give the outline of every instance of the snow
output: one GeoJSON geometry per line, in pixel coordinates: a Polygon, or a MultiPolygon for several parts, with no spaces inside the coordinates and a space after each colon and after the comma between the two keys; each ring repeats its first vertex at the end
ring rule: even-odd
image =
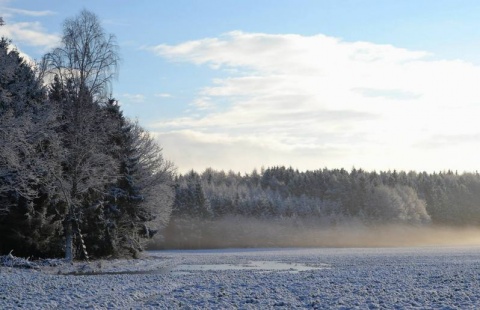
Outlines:
{"type": "Polygon", "coordinates": [[[72,264],[39,264],[38,268],[25,268],[0,267],[0,309],[24,308],[61,309],[87,308],[92,309],[221,309],[317,308],[358,309],[399,308],[474,309],[480,307],[480,247],[423,247],[419,248],[336,248],[308,249],[244,249],[149,252],[146,258],[135,260],[103,260],[89,263],[79,262],[72,264]]]}

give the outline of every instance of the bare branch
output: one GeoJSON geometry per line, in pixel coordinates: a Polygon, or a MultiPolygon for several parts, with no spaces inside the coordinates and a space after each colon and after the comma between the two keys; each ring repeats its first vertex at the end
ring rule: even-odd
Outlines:
{"type": "Polygon", "coordinates": [[[57,74],[62,82],[69,80],[73,82],[76,92],[80,93],[81,89],[87,90],[90,96],[97,102],[103,101],[107,98],[112,82],[117,76],[117,71],[120,60],[118,52],[118,47],[114,34],[106,35],[100,24],[98,17],[93,13],[83,10],[78,16],[72,19],[67,19],[64,23],[64,32],[62,40],[62,46],[45,55],[45,61],[48,65],[48,72],[53,75],[57,74]]]}

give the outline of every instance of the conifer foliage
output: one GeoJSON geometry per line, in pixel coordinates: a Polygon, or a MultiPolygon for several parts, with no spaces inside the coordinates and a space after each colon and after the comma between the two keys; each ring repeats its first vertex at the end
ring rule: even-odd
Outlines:
{"type": "Polygon", "coordinates": [[[24,61],[4,37],[0,42],[0,235],[0,253],[9,253],[12,249],[16,255],[51,256],[65,255],[66,259],[108,256],[136,255],[144,249],[146,240],[154,236],[156,231],[166,223],[170,215],[173,193],[171,185],[173,166],[162,157],[162,150],[148,133],[137,124],[124,117],[116,101],[108,98],[112,80],[115,76],[119,58],[114,36],[105,34],[95,14],[84,10],[77,17],[65,21],[62,45],[44,56],[40,73],[24,61]]]}
{"type": "Polygon", "coordinates": [[[32,69],[11,46],[10,42],[3,37],[0,41],[0,233],[2,237],[0,244],[0,251],[5,252],[14,249],[19,253],[30,253],[38,256],[42,251],[46,251],[58,254],[53,245],[58,241],[57,235],[61,229],[61,219],[56,215],[54,207],[50,200],[53,196],[47,194],[54,191],[49,171],[54,171],[56,163],[51,160],[53,151],[57,146],[54,119],[52,111],[48,109],[45,90],[32,69]]]}
{"type": "Polygon", "coordinates": [[[407,227],[434,227],[439,226],[462,227],[478,227],[480,223],[480,173],[458,173],[451,171],[437,173],[393,171],[368,172],[361,169],[320,169],[301,172],[290,167],[278,166],[242,175],[232,172],[216,171],[210,168],[201,173],[193,171],[176,177],[176,197],[170,222],[167,228],[164,241],[158,246],[168,248],[262,246],[275,246],[310,245],[307,239],[293,239],[302,234],[323,229],[341,230],[387,225],[407,227]]]}

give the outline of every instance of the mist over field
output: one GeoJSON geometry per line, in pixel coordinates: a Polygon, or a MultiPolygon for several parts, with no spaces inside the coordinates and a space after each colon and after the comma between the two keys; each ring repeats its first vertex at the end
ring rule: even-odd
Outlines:
{"type": "Polygon", "coordinates": [[[452,172],[433,174],[397,171],[368,172],[363,170],[326,169],[302,172],[287,167],[272,167],[243,175],[209,169],[200,174],[193,171],[176,178],[176,196],[170,220],[162,234],[164,238],[156,242],[152,248],[211,248],[234,247],[388,247],[454,245],[480,245],[480,175],[469,173],[460,174],[452,172]]]}
{"type": "Polygon", "coordinates": [[[368,226],[357,221],[345,222],[334,226],[316,225],[312,221],[308,223],[290,219],[276,220],[268,220],[240,217],[227,217],[220,220],[204,222],[189,220],[190,229],[183,228],[174,232],[166,232],[166,238],[152,242],[148,248],[149,250],[166,249],[236,248],[249,247],[403,247],[426,246],[480,246],[480,228],[471,226],[459,227],[433,225],[417,226],[401,224],[381,224],[368,226]]]}

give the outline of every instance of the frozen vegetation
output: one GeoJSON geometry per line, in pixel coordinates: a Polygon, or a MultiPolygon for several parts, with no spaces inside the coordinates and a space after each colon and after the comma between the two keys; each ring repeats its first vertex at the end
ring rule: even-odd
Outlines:
{"type": "Polygon", "coordinates": [[[61,43],[34,65],[23,59],[7,38],[0,38],[0,237],[0,309],[98,309],[171,309],[202,308],[212,309],[325,308],[431,308],[458,309],[479,308],[479,275],[480,174],[448,171],[439,173],[326,169],[304,171],[278,166],[243,175],[209,169],[200,174],[194,171],[177,176],[174,165],[163,158],[162,150],[153,137],[137,123],[124,116],[119,104],[112,96],[111,86],[120,59],[115,36],[105,33],[96,14],[85,10],[65,21],[61,43]],[[260,248],[247,250],[200,250],[144,252],[149,241],[152,248],[260,248]],[[12,255],[36,258],[32,262],[12,255]],[[135,260],[121,259],[126,257],[141,257],[135,260]],[[397,248],[387,246],[418,246],[397,248]]]}
{"type": "Polygon", "coordinates": [[[480,247],[419,247],[415,248],[371,248],[275,249],[163,251],[149,252],[149,256],[138,260],[123,260],[97,261],[90,264],[82,263],[66,264],[61,261],[41,261],[33,268],[0,267],[0,309],[18,308],[55,308],[70,309],[74,308],[117,309],[182,309],[207,308],[211,309],[328,308],[391,309],[398,308],[475,309],[480,305],[480,247]]]}
{"type": "Polygon", "coordinates": [[[209,169],[200,174],[194,171],[184,175],[175,176],[175,198],[171,216],[164,233],[165,239],[157,244],[158,248],[188,248],[266,246],[360,246],[369,244],[355,242],[359,229],[363,231],[376,230],[380,225],[403,227],[396,232],[389,228],[388,238],[384,238],[385,234],[374,234],[370,239],[377,245],[419,245],[432,244],[424,239],[438,239],[437,227],[448,227],[455,230],[467,230],[480,224],[480,173],[458,173],[451,171],[437,173],[394,171],[365,171],[361,169],[324,169],[301,171],[281,166],[267,168],[244,175],[209,169]],[[327,240],[312,239],[308,236],[325,229],[337,231],[327,240]],[[346,233],[350,238],[344,238],[346,233]]]}
{"type": "Polygon", "coordinates": [[[125,117],[117,101],[112,97],[111,84],[117,73],[117,66],[120,58],[115,36],[105,33],[95,13],[84,10],[73,18],[66,19],[63,25],[63,35],[58,47],[45,54],[40,63],[34,65],[22,58],[9,39],[0,37],[0,255],[12,252],[17,256],[86,258],[138,256],[147,243],[169,220],[173,199],[172,179],[174,170],[173,164],[163,158],[162,150],[153,137],[136,122],[125,117]]]}

